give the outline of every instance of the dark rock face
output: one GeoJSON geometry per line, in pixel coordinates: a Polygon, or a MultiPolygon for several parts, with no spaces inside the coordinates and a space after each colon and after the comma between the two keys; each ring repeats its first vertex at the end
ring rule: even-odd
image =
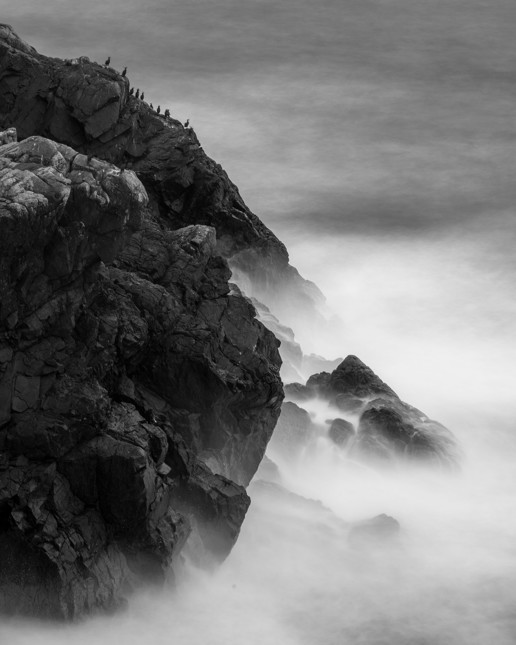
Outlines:
{"type": "Polygon", "coordinates": [[[218,255],[214,228],[196,225],[173,231],[164,229],[149,209],[147,193],[135,174],[37,136],[0,146],[0,543],[0,610],[69,618],[100,608],[116,607],[130,588],[143,578],[162,579],[191,533],[215,559],[225,557],[234,543],[250,501],[243,488],[257,469],[280,410],[282,391],[276,338],[255,319],[255,310],[244,297],[229,294],[227,263],[218,255]]]}
{"type": "Polygon", "coordinates": [[[0,129],[15,126],[21,139],[35,134],[46,137],[135,172],[148,192],[151,209],[164,227],[175,229],[194,224],[215,227],[218,254],[231,259],[236,281],[250,295],[271,306],[278,316],[289,324],[289,314],[303,311],[318,320],[316,309],[324,299],[315,285],[304,280],[289,263],[286,248],[245,204],[235,186],[221,167],[204,153],[194,132],[175,119],[155,113],[146,102],[130,94],[130,80],[112,68],[99,65],[85,57],[69,61],[43,56],[20,39],[8,25],[0,25],[0,129]]]}
{"type": "MultiPolygon", "coordinates": [[[[356,356],[348,356],[332,373],[324,372],[310,376],[305,387],[298,384],[286,388],[287,396],[296,400],[318,396],[325,399],[349,415],[360,415],[356,437],[351,434],[352,426],[341,430],[347,437],[352,455],[361,459],[386,464],[402,459],[432,462],[447,467],[454,467],[458,460],[458,452],[453,436],[449,430],[442,425],[430,419],[422,412],[400,400],[396,393],[356,356]]],[[[330,438],[334,439],[330,428],[330,438]]]]}
{"type": "Polygon", "coordinates": [[[457,448],[452,435],[446,427],[430,419],[420,411],[399,400],[376,399],[368,403],[360,418],[356,441],[353,447],[353,454],[381,463],[402,457],[411,461],[434,462],[439,465],[455,468],[458,460],[457,448]]]}
{"type": "Polygon", "coordinates": [[[337,418],[332,421],[328,433],[329,438],[337,445],[345,448],[355,436],[355,431],[353,426],[350,422],[343,419],[337,418]]]}
{"type": "Polygon", "coordinates": [[[287,399],[290,401],[297,402],[301,402],[309,400],[315,396],[313,390],[302,383],[294,382],[295,383],[290,383],[284,386],[286,400],[287,399]]]}
{"type": "Polygon", "coordinates": [[[397,398],[396,393],[387,385],[366,365],[357,356],[349,355],[330,373],[324,372],[311,376],[307,383],[308,386],[322,396],[341,404],[344,408],[348,402],[358,399],[370,398],[376,396],[397,398]]]}

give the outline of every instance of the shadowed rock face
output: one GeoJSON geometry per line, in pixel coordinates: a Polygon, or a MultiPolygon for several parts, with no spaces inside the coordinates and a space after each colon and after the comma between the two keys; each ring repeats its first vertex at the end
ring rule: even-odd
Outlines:
{"type": "Polygon", "coordinates": [[[156,114],[147,103],[130,95],[130,80],[114,69],[92,62],[86,57],[68,61],[43,56],[20,39],[8,25],[0,25],[0,129],[15,126],[21,139],[35,134],[44,136],[136,172],[148,192],[152,210],[167,228],[179,228],[193,224],[209,225],[216,229],[218,254],[230,259],[238,282],[249,296],[257,296],[260,301],[280,309],[279,316],[289,324],[288,313],[302,308],[308,316],[317,317],[317,304],[324,299],[315,285],[304,280],[289,263],[287,249],[244,203],[237,189],[222,168],[204,153],[194,132],[175,119],[156,114]]]}
{"type": "Polygon", "coordinates": [[[445,426],[429,418],[422,412],[398,399],[387,399],[378,398],[368,403],[360,416],[356,441],[352,447],[352,454],[377,463],[386,463],[401,458],[411,461],[421,461],[452,468],[457,466],[459,454],[453,435],[445,426]]]}
{"type": "Polygon", "coordinates": [[[287,397],[300,401],[319,396],[349,415],[358,418],[357,432],[353,437],[353,426],[344,420],[336,419],[331,426],[329,436],[337,443],[346,444],[351,456],[380,465],[402,460],[432,462],[447,467],[455,467],[458,460],[458,451],[452,433],[441,424],[428,418],[424,413],[406,403],[366,365],[357,356],[349,355],[332,373],[324,372],[310,376],[306,385],[294,384],[286,387],[287,397]]]}
{"type": "Polygon", "coordinates": [[[339,407],[346,409],[347,403],[357,399],[371,398],[373,396],[380,396],[388,398],[397,398],[396,393],[386,384],[366,365],[357,357],[349,354],[331,373],[323,372],[311,376],[308,380],[306,386],[317,394],[331,400],[339,407]]]}
{"type": "Polygon", "coordinates": [[[218,254],[214,228],[196,225],[173,231],[165,230],[149,209],[147,192],[135,174],[38,136],[0,146],[0,531],[0,610],[69,618],[100,608],[116,607],[130,588],[143,578],[162,578],[190,535],[217,560],[228,555],[250,503],[244,489],[258,467],[278,415],[282,397],[276,338],[255,319],[255,310],[244,297],[229,294],[229,268],[218,254]]]}

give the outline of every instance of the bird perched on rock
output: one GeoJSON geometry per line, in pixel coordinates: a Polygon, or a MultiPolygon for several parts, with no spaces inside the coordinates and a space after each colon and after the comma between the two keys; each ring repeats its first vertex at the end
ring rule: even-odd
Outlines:
{"type": "Polygon", "coordinates": [[[150,108],[153,109],[153,105],[154,104],[150,103],[150,108]]]}
{"type": "Polygon", "coordinates": [[[123,71],[122,72],[122,76],[124,76],[125,77],[127,73],[127,67],[124,67],[123,71]]]}
{"type": "Polygon", "coordinates": [[[141,100],[144,100],[144,92],[142,92],[141,95],[141,100]]]}
{"type": "Polygon", "coordinates": [[[189,127],[189,120],[188,118],[184,124],[184,127],[187,128],[189,127]]]}
{"type": "Polygon", "coordinates": [[[170,116],[170,110],[167,108],[164,113],[164,116],[167,118],[171,117],[170,116]]]}
{"type": "Polygon", "coordinates": [[[109,66],[111,61],[111,59],[109,56],[105,62],[105,66],[109,66]]]}
{"type": "Polygon", "coordinates": [[[129,91],[129,95],[132,96],[134,93],[134,89],[132,86],[129,91]]]}
{"type": "Polygon", "coordinates": [[[159,114],[160,114],[161,110],[160,106],[159,104],[156,110],[156,113],[159,114]]]}
{"type": "Polygon", "coordinates": [[[138,99],[140,94],[139,87],[136,91],[135,95],[135,99],[136,98],[138,99]]]}

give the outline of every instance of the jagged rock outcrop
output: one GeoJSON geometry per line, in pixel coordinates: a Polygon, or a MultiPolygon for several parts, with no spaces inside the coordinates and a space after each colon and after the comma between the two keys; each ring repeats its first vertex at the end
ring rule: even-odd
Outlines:
{"type": "Polygon", "coordinates": [[[365,401],[377,396],[387,398],[398,398],[395,392],[386,384],[366,365],[357,357],[349,354],[331,373],[323,372],[312,375],[307,382],[306,387],[317,395],[329,400],[340,409],[351,412],[360,408],[365,401]]]}
{"type": "Polygon", "coordinates": [[[356,435],[349,420],[339,419],[334,421],[329,431],[330,436],[337,444],[341,439],[349,448],[350,454],[354,457],[380,464],[392,463],[400,459],[412,461],[417,460],[432,462],[447,467],[454,467],[458,460],[458,450],[452,433],[441,424],[428,418],[424,413],[401,400],[396,393],[356,356],[350,355],[331,373],[325,372],[313,375],[308,379],[306,386],[295,384],[285,387],[288,399],[301,401],[316,397],[324,399],[354,420],[358,419],[356,435]]]}
{"type": "Polygon", "coordinates": [[[134,173],[38,136],[0,146],[0,505],[0,610],[69,618],[97,609],[118,606],[127,590],[146,577],[162,578],[190,535],[218,560],[228,555],[250,503],[244,489],[258,466],[280,410],[282,394],[276,338],[255,319],[255,310],[245,298],[230,293],[228,264],[218,255],[214,228],[198,225],[172,231],[162,227],[149,205],[147,192],[134,173]]]}
{"type": "Polygon", "coordinates": [[[8,25],[0,25],[0,129],[15,126],[21,139],[35,134],[47,137],[135,172],[146,188],[153,213],[168,228],[179,228],[193,224],[211,225],[216,231],[218,253],[231,260],[234,277],[247,294],[270,306],[280,319],[291,325],[302,312],[314,324],[321,321],[318,310],[325,299],[315,285],[303,279],[289,263],[286,248],[244,203],[237,189],[220,166],[205,155],[193,130],[185,127],[175,119],[156,114],[147,103],[130,94],[130,80],[114,69],[91,61],[86,57],[65,61],[44,56],[22,41],[8,25]]]}

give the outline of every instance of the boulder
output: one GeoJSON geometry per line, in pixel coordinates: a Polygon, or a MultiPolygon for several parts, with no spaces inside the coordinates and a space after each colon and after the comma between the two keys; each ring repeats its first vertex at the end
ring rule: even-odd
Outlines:
{"type": "Polygon", "coordinates": [[[430,419],[420,411],[399,400],[393,399],[375,399],[368,404],[360,418],[356,441],[353,446],[353,454],[367,460],[382,463],[404,460],[415,462],[427,462],[446,467],[455,468],[458,462],[458,453],[455,441],[450,431],[441,424],[430,419]]]}
{"type": "Polygon", "coordinates": [[[331,421],[328,433],[329,438],[337,445],[341,447],[347,447],[356,434],[352,423],[340,418],[338,418],[331,421]]]}
{"type": "Polygon", "coordinates": [[[271,459],[266,455],[265,455],[254,477],[253,482],[262,481],[278,484],[282,484],[282,478],[280,470],[277,464],[271,459]]]}

